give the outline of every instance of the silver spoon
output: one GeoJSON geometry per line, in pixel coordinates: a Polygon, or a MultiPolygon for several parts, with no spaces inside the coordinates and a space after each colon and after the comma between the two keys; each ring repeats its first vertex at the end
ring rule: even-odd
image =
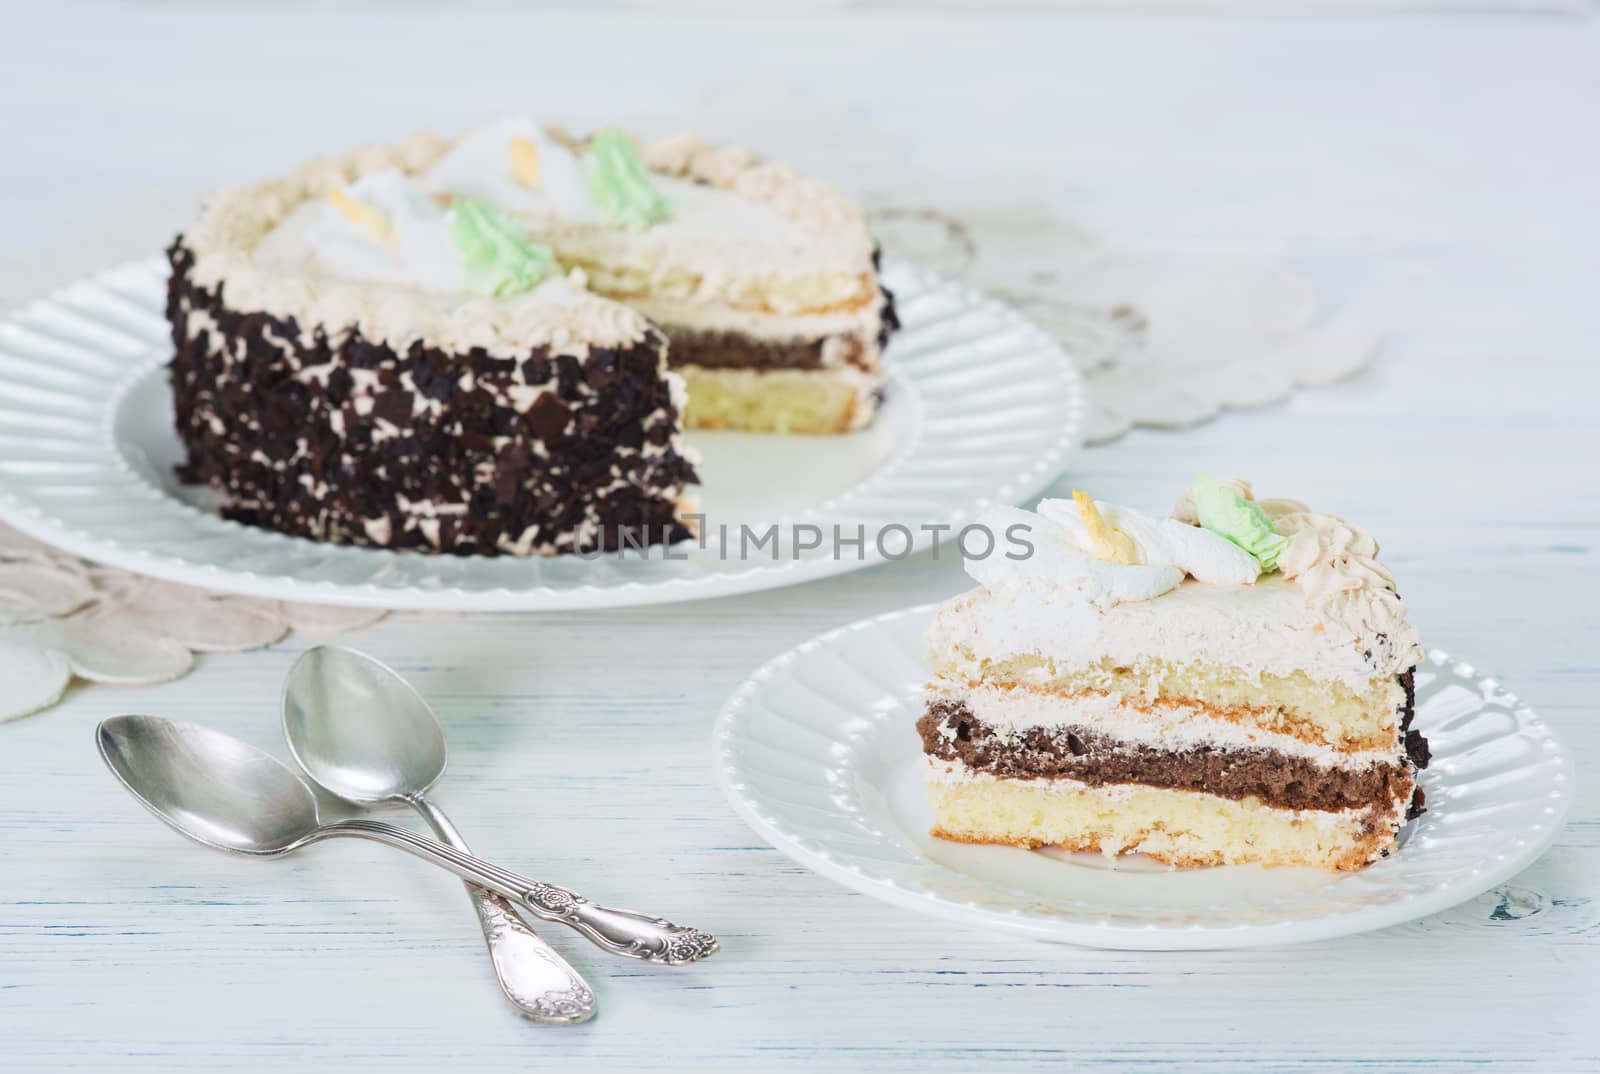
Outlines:
{"type": "MultiPolygon", "coordinates": [[[[424,795],[443,774],[447,758],[442,728],[425,700],[403,677],[373,657],[341,646],[319,646],[301,655],[287,677],[282,700],[283,725],[291,753],[311,779],[337,796],[356,803],[402,802],[416,808],[448,844],[466,850],[450,820],[424,795]]],[[[606,950],[661,961],[688,961],[654,956],[647,952],[674,950],[692,942],[701,958],[716,951],[716,941],[707,934],[680,928],[661,918],[597,905],[565,889],[546,886],[540,904],[529,907],[536,916],[569,925],[606,950]]]]}
{"type": "Polygon", "coordinates": [[[206,727],[155,716],[125,715],[104,720],[96,730],[100,755],[124,786],[162,821],[193,840],[216,849],[256,856],[279,856],[334,836],[364,838],[401,849],[501,894],[541,918],[569,925],[614,954],[671,964],[691,962],[715,952],[717,944],[709,934],[656,919],[593,907],[571,891],[525,878],[475,856],[391,824],[361,819],[321,823],[312,791],[289,767],[246,743],[206,727]]]}
{"type": "MultiPolygon", "coordinates": [[[[442,729],[422,698],[390,669],[358,653],[334,647],[317,647],[300,656],[287,677],[282,697],[282,722],[290,750],[302,770],[321,787],[345,800],[366,805],[397,799],[415,806],[442,841],[464,852],[470,848],[447,817],[423,796],[446,769],[446,749],[442,729]]],[[[574,1023],[589,1020],[596,1011],[596,996],[582,977],[514,912],[510,902],[490,890],[467,883],[467,891],[474,906],[498,982],[507,998],[525,1015],[540,1022],[574,1023]]]]}
{"type": "MultiPolygon", "coordinates": [[[[316,647],[302,655],[288,674],[282,698],[282,721],[289,748],[300,768],[323,788],[348,801],[367,805],[398,799],[416,807],[442,841],[461,851],[470,850],[457,828],[423,796],[445,771],[446,751],[442,730],[423,700],[403,680],[374,660],[336,647],[316,647]]],[[[529,1018],[540,1022],[572,1024],[592,1019],[597,1009],[595,994],[581,975],[517,915],[508,901],[491,890],[468,883],[466,887],[477,915],[498,982],[508,1000],[529,1018]]]]}

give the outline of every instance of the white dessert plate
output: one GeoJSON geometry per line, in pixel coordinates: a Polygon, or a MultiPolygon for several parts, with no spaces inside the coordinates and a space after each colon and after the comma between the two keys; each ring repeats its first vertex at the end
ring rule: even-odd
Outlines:
{"type": "Polygon", "coordinates": [[[1117,949],[1216,949],[1318,940],[1391,926],[1446,909],[1502,882],[1536,859],[1553,842],[1573,795],[1573,760],[1542,721],[1497,681],[1435,649],[1416,673],[1416,724],[1430,740],[1433,760],[1422,776],[1428,810],[1403,831],[1399,851],[1358,873],[1244,865],[1179,871],[1138,856],[1112,861],[1098,854],[953,844],[927,836],[933,817],[923,795],[921,744],[913,725],[921,713],[920,687],[931,674],[921,638],[935,608],[929,605],[867,619],[814,638],[761,667],[728,701],[714,731],[719,780],[737,812],[758,834],[798,862],[846,886],[901,906],[968,924],[991,926],[1043,939],[1117,949]]]}
{"type": "Polygon", "coordinates": [[[1057,477],[1080,441],[1086,400],[1080,378],[1057,343],[1014,310],[964,287],[902,264],[886,263],[884,275],[905,324],[885,355],[890,374],[885,406],[871,429],[841,437],[785,437],[727,433],[695,433],[689,440],[703,454],[701,500],[708,533],[704,545],[543,559],[436,556],[321,544],[224,520],[210,496],[178,483],[173,468],[181,457],[165,370],[171,347],[164,317],[166,264],[153,258],[108,270],[22,308],[0,324],[0,520],[84,558],[181,583],[280,599],[402,609],[530,610],[637,605],[695,599],[766,589],[851,570],[932,542],[931,525],[960,526],[992,502],[1020,503],[1057,477]],[[847,540],[864,533],[864,546],[832,544],[833,524],[847,540]],[[774,522],[782,545],[761,544],[774,522]]]}

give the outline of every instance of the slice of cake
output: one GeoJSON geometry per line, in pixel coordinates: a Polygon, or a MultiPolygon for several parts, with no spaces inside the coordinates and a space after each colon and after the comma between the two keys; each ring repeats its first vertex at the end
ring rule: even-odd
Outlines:
{"type": "Polygon", "coordinates": [[[937,836],[957,841],[1147,854],[1180,867],[1248,862],[1355,870],[1389,853],[1404,822],[1423,807],[1415,772],[1427,763],[1427,742],[1411,728],[1413,673],[1422,651],[1372,536],[1342,520],[1285,500],[1253,501],[1248,484],[1201,479],[1168,519],[1074,495],[1074,501],[1045,500],[1036,514],[1003,508],[983,519],[997,542],[990,555],[966,561],[981,588],[944,604],[927,636],[935,672],[920,722],[937,836]]]}
{"type": "Polygon", "coordinates": [[[462,554],[555,554],[668,542],[686,537],[695,464],[680,435],[685,423],[773,431],[840,432],[869,422],[878,400],[880,344],[893,319],[859,210],[826,188],[733,150],[713,150],[682,138],[642,152],[618,131],[579,140],[515,119],[477,129],[455,142],[424,135],[305,166],[288,177],[223,192],[172,246],[168,310],[176,350],[171,368],[186,478],[221,491],[229,518],[319,540],[462,554]]]}

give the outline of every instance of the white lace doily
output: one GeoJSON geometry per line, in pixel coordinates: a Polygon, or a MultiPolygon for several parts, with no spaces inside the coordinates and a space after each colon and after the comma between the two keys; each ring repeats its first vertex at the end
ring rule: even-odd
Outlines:
{"type": "Polygon", "coordinates": [[[170,681],[189,672],[197,651],[242,651],[269,645],[294,630],[322,633],[353,629],[376,621],[387,614],[378,610],[295,604],[206,592],[91,565],[0,525],[0,722],[55,705],[74,679],[117,684],[150,684],[170,681]]]}
{"type": "MultiPolygon", "coordinates": [[[[949,179],[916,167],[895,140],[870,125],[771,83],[724,86],[686,112],[634,118],[633,127],[654,134],[694,128],[709,140],[745,145],[848,189],[866,205],[875,235],[893,255],[967,282],[1017,306],[1061,339],[1086,375],[1094,408],[1087,440],[1102,444],[1138,425],[1173,428],[1204,422],[1224,410],[1278,403],[1297,387],[1317,387],[1348,377],[1371,364],[1380,342],[1371,332],[1320,326],[1318,298],[1307,280],[1280,265],[1234,260],[1167,262],[1112,252],[1064,216],[1049,177],[1006,175],[949,179]]],[[[72,679],[124,683],[165,681],[185,674],[199,649],[251,649],[274,642],[291,629],[350,629],[380,617],[358,609],[323,608],[208,594],[89,566],[0,528],[0,702],[0,720],[45,708],[57,701],[72,679]]],[[[49,249],[0,253],[0,309],[119,260],[143,256],[166,245],[199,208],[193,196],[133,197],[110,207],[85,234],[49,249]]]]}

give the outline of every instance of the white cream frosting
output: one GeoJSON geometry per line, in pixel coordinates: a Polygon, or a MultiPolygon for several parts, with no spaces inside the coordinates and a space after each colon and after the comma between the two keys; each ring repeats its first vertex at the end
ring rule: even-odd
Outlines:
{"type": "MultiPolygon", "coordinates": [[[[738,150],[714,149],[683,135],[643,150],[666,195],[679,204],[676,217],[639,235],[602,219],[592,210],[573,154],[529,120],[507,120],[475,129],[454,142],[423,133],[394,145],[365,147],[335,159],[313,161],[284,178],[220,192],[180,241],[196,259],[191,278],[203,288],[225,286],[230,307],[295,319],[309,332],[318,327],[333,335],[350,328],[401,349],[419,340],[448,349],[479,345],[494,355],[516,356],[554,336],[608,347],[642,340],[649,322],[625,306],[582,291],[582,277],[498,300],[465,294],[462,270],[452,251],[440,194],[478,196],[529,222],[534,238],[556,244],[558,256],[646,282],[683,301],[740,308],[778,279],[800,279],[798,294],[818,296],[816,311],[857,311],[878,301],[870,237],[860,210],[831,189],[738,150]],[[385,211],[392,224],[391,242],[375,243],[326,200],[334,187],[385,211]],[[525,137],[540,149],[540,192],[528,191],[510,174],[510,138],[525,137]]],[[[787,320],[806,304],[791,293],[771,307],[787,320]]]]}
{"type": "Polygon", "coordinates": [[[757,312],[719,304],[708,304],[688,299],[662,296],[628,300],[630,306],[653,322],[665,327],[710,332],[735,332],[752,338],[776,340],[846,336],[861,340],[875,356],[883,303],[880,297],[864,305],[825,313],[802,313],[776,318],[765,312],[757,312]]]}
{"type": "Polygon", "coordinates": [[[675,167],[658,169],[654,184],[671,205],[670,217],[640,233],[612,224],[590,197],[580,157],[529,118],[501,119],[469,130],[420,179],[435,195],[479,198],[506,212],[526,218],[535,228],[611,234],[636,248],[641,263],[677,259],[689,253],[706,262],[707,244],[727,243],[727,249],[709,251],[720,258],[712,267],[723,270],[764,253],[774,260],[774,268],[784,276],[797,271],[795,259],[829,262],[814,266],[849,272],[860,268],[858,257],[832,258],[843,249],[833,244],[829,224],[814,230],[806,213],[785,213],[780,198],[747,196],[739,190],[739,173],[711,172],[701,181],[670,151],[664,158],[675,167]],[[511,145],[516,138],[536,146],[540,165],[539,188],[526,188],[513,174],[511,145]],[[675,250],[688,240],[693,249],[675,250]]]}
{"type": "Polygon", "coordinates": [[[612,222],[591,197],[580,156],[529,118],[506,118],[471,129],[415,181],[418,190],[440,200],[477,198],[523,220],[534,238],[552,243],[567,257],[619,265],[660,278],[687,271],[715,289],[720,277],[792,276],[810,273],[859,273],[863,265],[859,245],[835,242],[836,225],[811,230],[806,214],[786,215],[777,199],[744,196],[733,175],[724,186],[673,173],[656,174],[655,184],[672,208],[667,219],[640,232],[612,222]],[[519,140],[535,147],[539,162],[539,184],[533,189],[518,180],[513,165],[512,143],[519,140]]]}
{"type": "Polygon", "coordinates": [[[350,329],[402,351],[418,340],[453,352],[480,346],[495,356],[518,357],[542,343],[581,351],[584,344],[615,346],[639,342],[650,329],[647,321],[629,308],[580,290],[581,280],[550,280],[527,292],[502,299],[473,296],[437,296],[414,288],[333,278],[259,261],[258,246],[292,211],[309,202],[324,202],[333,187],[352,187],[368,176],[393,169],[412,176],[439,157],[447,143],[425,134],[393,146],[361,148],[337,160],[313,161],[287,177],[225,192],[213,200],[181,241],[194,258],[192,281],[204,288],[224,287],[229,307],[296,319],[305,334],[319,328],[334,336],[350,329]]]}
{"type": "MultiPolygon", "coordinates": [[[[1010,508],[993,509],[980,520],[990,527],[1001,550],[1010,526],[1027,526],[1035,551],[1027,558],[1012,561],[999,552],[965,563],[969,574],[985,588],[950,600],[937,614],[928,641],[939,660],[974,661],[971,678],[979,679],[981,663],[1021,654],[1041,654],[1061,669],[1086,668],[1109,658],[1124,665],[1152,659],[1174,664],[1213,663],[1261,674],[1290,675],[1298,671],[1362,691],[1375,680],[1392,679],[1420,662],[1422,650],[1387,570],[1376,561],[1377,545],[1370,535],[1334,516],[1312,513],[1296,500],[1263,501],[1259,504],[1289,541],[1274,572],[1255,580],[1256,560],[1226,540],[1181,519],[1193,516],[1192,499],[1182,499],[1174,513],[1181,517],[1159,520],[1114,504],[1098,504],[1104,519],[1132,539],[1140,563],[1124,565],[1093,559],[1094,544],[1072,500],[1045,501],[1037,514],[1010,508]]],[[[1249,499],[1248,483],[1233,478],[1225,484],[1249,499]]]]}
{"type": "Polygon", "coordinates": [[[1190,579],[1157,599],[1101,603],[1086,599],[1077,578],[1022,577],[975,590],[946,603],[936,614],[927,639],[937,662],[953,661],[976,681],[984,661],[1000,661],[1019,654],[1041,654],[1063,670],[1087,669],[1108,659],[1127,667],[1152,659],[1173,664],[1218,664],[1252,674],[1291,675],[1297,671],[1364,692],[1375,679],[1392,679],[1415,664],[1414,653],[1327,616],[1306,601],[1300,588],[1280,574],[1271,574],[1251,586],[1211,586],[1190,579]]]}

